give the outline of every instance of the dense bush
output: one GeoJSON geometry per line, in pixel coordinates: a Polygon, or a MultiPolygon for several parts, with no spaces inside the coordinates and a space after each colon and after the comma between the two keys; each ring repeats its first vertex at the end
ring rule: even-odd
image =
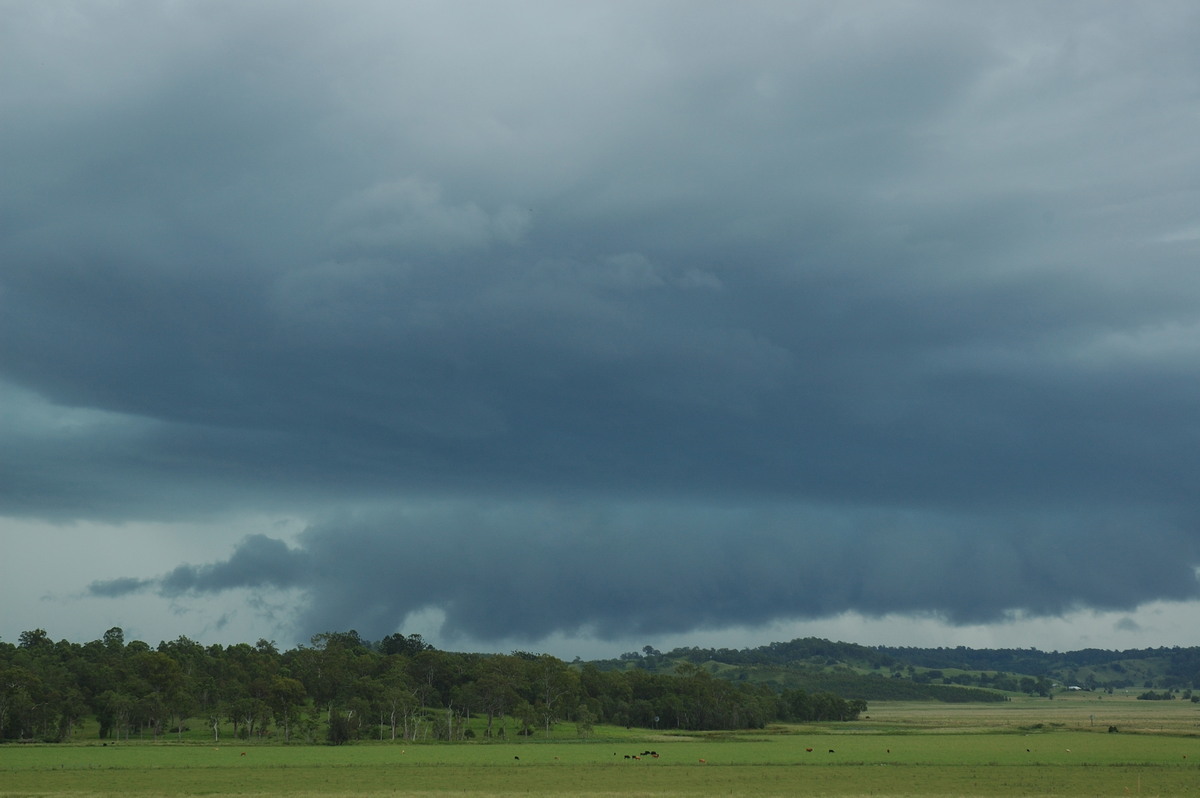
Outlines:
{"type": "Polygon", "coordinates": [[[125,642],[122,629],[113,628],[99,640],[83,644],[51,640],[43,630],[23,633],[17,645],[0,642],[0,739],[68,740],[86,716],[96,718],[101,739],[181,734],[186,722],[204,724],[216,740],[230,724],[235,736],[341,744],[361,736],[455,740],[468,736],[467,717],[486,718],[484,737],[549,734],[557,721],[572,721],[586,731],[595,723],[684,730],[758,728],[773,720],[850,720],[866,705],[847,701],[830,692],[809,696],[802,691],[779,695],[765,685],[735,684],[685,662],[668,675],[639,669],[602,671],[592,664],[567,664],[550,655],[515,652],[509,655],[456,653],[435,650],[416,635],[393,635],[378,642],[365,641],[355,632],[317,634],[308,645],[281,652],[272,642],[204,646],[183,636],[152,648],[142,641],[125,642]]]}

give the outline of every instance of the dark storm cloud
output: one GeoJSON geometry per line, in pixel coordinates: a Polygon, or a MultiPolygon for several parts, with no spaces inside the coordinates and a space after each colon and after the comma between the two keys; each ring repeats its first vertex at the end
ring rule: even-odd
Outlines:
{"type": "Polygon", "coordinates": [[[1001,527],[992,518],[773,507],[635,506],[492,503],[488,505],[433,505],[329,522],[307,529],[295,550],[262,535],[245,540],[228,560],[201,567],[184,566],[156,581],[122,580],[92,586],[94,595],[119,595],[155,587],[165,595],[202,595],[232,588],[303,587],[308,593],[292,632],[301,640],[318,631],[355,628],[374,640],[393,632],[408,614],[432,607],[445,612],[446,633],[478,640],[537,639],[553,633],[583,630],[605,639],[822,616],[853,608],[866,614],[941,613],[957,624],[1003,620],[1012,610],[1051,615],[1082,607],[1109,609],[1129,607],[1150,595],[1177,600],[1195,595],[1193,567],[1200,550],[1194,536],[1165,524],[1143,529],[1140,546],[1128,546],[1129,525],[1098,516],[1061,519],[1008,518],[1001,527]],[[1162,550],[1178,554],[1164,562],[1162,550]]]}
{"type": "Polygon", "coordinates": [[[1035,522],[1019,523],[1018,529],[991,529],[988,519],[808,511],[789,508],[628,507],[622,510],[544,506],[487,512],[457,512],[425,519],[411,531],[393,521],[314,527],[302,539],[321,572],[301,624],[307,629],[342,629],[352,618],[377,635],[414,607],[435,606],[447,612],[447,628],[480,639],[541,635],[589,627],[604,638],[820,616],[854,608],[866,613],[945,612],[957,623],[996,620],[1013,607],[1050,615],[1076,606],[1121,607],[1151,594],[1176,599],[1194,594],[1196,544],[1174,529],[1152,530],[1153,543],[1181,553],[1181,563],[1163,565],[1151,546],[1143,554],[1113,556],[1125,530],[1095,526],[1054,527],[1049,540],[1035,522]],[[416,534],[432,537],[431,543],[414,545],[416,534]],[[1106,552],[1106,557],[1087,557],[1092,547],[1106,552]]]}
{"type": "Polygon", "coordinates": [[[159,586],[166,595],[175,595],[186,592],[212,592],[243,587],[290,587],[302,584],[311,566],[308,558],[302,554],[293,552],[285,543],[262,535],[255,535],[245,539],[230,559],[223,562],[201,566],[181,565],[162,579],[159,586]]]}
{"type": "Polygon", "coordinates": [[[115,578],[117,579],[97,581],[88,586],[88,594],[99,597],[116,597],[141,592],[152,587],[157,584],[156,580],[131,578],[115,578]]]}
{"type": "Polygon", "coordinates": [[[1188,5],[918,6],[619,4],[584,6],[481,4],[465,15],[412,6],[307,7],[301,16],[269,3],[175,8],[71,5],[18,7],[0,46],[3,159],[14,167],[0,194],[1,513],[34,518],[125,520],[290,512],[315,520],[294,546],[260,535],[206,564],[93,584],[96,597],[153,589],[170,598],[244,588],[297,587],[308,591],[301,632],[353,626],[380,636],[423,607],[443,610],[449,629],[483,639],[586,629],[608,636],[841,613],[934,612],[962,622],[1195,596],[1200,539],[1194,495],[1200,340],[1196,136],[1196,14],[1188,5]]]}

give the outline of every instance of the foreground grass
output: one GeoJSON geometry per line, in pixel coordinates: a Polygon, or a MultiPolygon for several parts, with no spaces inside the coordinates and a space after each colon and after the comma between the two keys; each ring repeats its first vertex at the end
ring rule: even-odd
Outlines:
{"type": "Polygon", "coordinates": [[[82,798],[233,795],[338,798],[342,796],[451,795],[468,796],[777,796],[1003,796],[1200,795],[1200,738],[1196,724],[1200,713],[1192,706],[1110,701],[1103,710],[1082,701],[1004,706],[877,705],[861,723],[779,727],[739,734],[615,736],[585,741],[444,744],[358,743],[344,747],[223,744],[144,743],[0,746],[0,798],[82,798]],[[1115,716],[1125,724],[1120,734],[1105,733],[1115,716]],[[625,759],[651,749],[660,756],[625,759]]]}
{"type": "Polygon", "coordinates": [[[1176,769],[1119,767],[1086,769],[1076,766],[1037,769],[1019,766],[960,767],[899,766],[869,770],[851,767],[711,766],[629,769],[600,766],[490,768],[447,765],[375,772],[367,775],[308,768],[241,778],[226,774],[197,781],[193,774],[169,773],[138,780],[121,777],[97,778],[67,786],[55,779],[41,780],[33,786],[4,788],[4,796],[168,796],[189,795],[310,796],[317,798],[374,795],[460,795],[464,796],[551,795],[599,796],[620,795],[698,796],[754,795],[883,796],[996,796],[1195,795],[1198,773],[1176,769]]]}

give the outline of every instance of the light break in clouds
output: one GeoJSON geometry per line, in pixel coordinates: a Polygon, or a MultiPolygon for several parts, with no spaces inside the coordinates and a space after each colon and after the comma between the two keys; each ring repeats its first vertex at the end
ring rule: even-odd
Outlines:
{"type": "Polygon", "coordinates": [[[0,4],[0,502],[5,640],[42,626],[57,638],[94,639],[115,624],[140,637],[303,641],[316,632],[354,628],[368,638],[413,631],[449,647],[570,647],[600,656],[663,641],[760,644],[798,630],[874,644],[888,629],[982,645],[1197,644],[1172,619],[1196,613],[1200,528],[1196,494],[1200,391],[1200,13],[1193,3],[455,3],[51,3],[0,4]]]}

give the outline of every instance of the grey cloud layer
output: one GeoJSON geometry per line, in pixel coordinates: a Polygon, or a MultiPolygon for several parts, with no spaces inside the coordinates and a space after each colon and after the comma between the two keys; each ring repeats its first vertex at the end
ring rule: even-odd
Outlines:
{"type": "Polygon", "coordinates": [[[1193,563],[1200,554],[1194,536],[1161,523],[1145,531],[1144,545],[1128,546],[1129,525],[1099,515],[1066,519],[1008,517],[1002,526],[991,518],[771,507],[741,508],[701,506],[558,504],[525,502],[518,505],[445,504],[392,510],[375,517],[344,518],[309,528],[295,548],[263,535],[247,538],[228,560],[201,566],[182,566],[158,580],[123,579],[91,585],[93,596],[114,596],[154,589],[166,596],[200,596],[234,588],[280,587],[308,589],[297,630],[356,628],[373,639],[392,633],[408,613],[431,607],[445,612],[447,632],[478,640],[537,639],[556,632],[584,630],[604,639],[824,616],[852,608],[867,614],[940,613],[957,623],[1000,621],[1013,610],[1049,615],[1078,608],[1122,609],[1152,596],[1179,600],[1195,594],[1193,563]]]}
{"type": "Polygon", "coordinates": [[[252,537],[227,560],[93,585],[96,596],[155,587],[166,596],[247,587],[307,587],[306,631],[353,625],[385,633],[415,608],[444,608],[451,628],[481,637],[585,628],[663,630],[839,612],[938,611],[961,621],[1194,595],[1197,554],[1195,479],[1200,312],[1197,126],[1196,12],[1189,4],[955,6],[756,5],[752,11],[697,4],[479,4],[466,16],[424,6],[360,5],[345,13],[314,4],[301,16],[271,4],[153,8],[62,4],[13,8],[0,42],[0,153],[14,169],[0,192],[0,446],[0,513],[58,518],[169,519],[253,511],[319,517],[298,546],[252,537]],[[1132,534],[1173,561],[1110,554],[1132,534]],[[432,497],[451,508],[414,518],[405,508],[432,497]]]}

